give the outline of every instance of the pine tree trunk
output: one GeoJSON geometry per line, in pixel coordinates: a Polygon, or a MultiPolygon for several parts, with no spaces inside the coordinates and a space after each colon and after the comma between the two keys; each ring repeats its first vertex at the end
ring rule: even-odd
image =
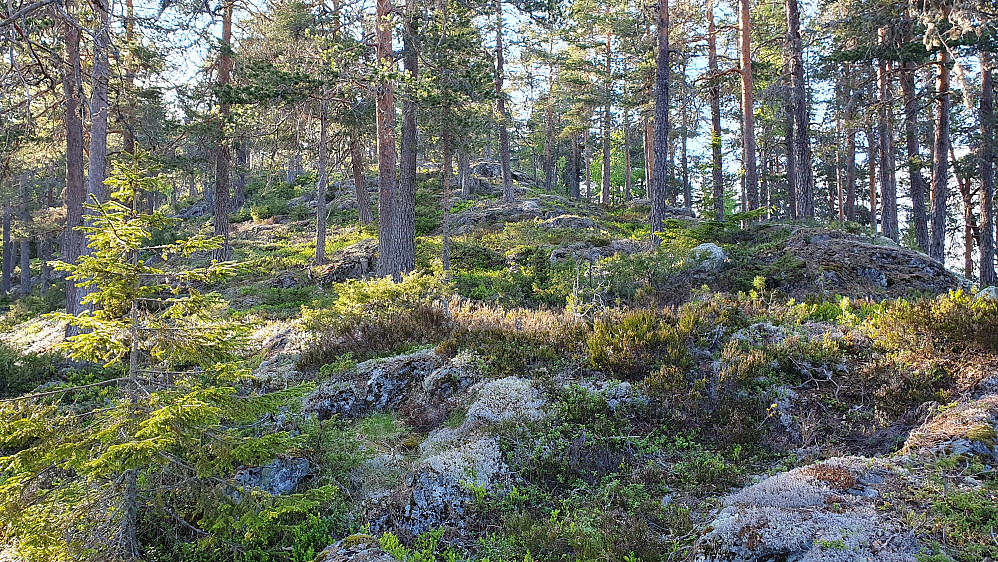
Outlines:
{"type": "Polygon", "coordinates": [[[326,199],[328,186],[327,153],[328,132],[327,127],[327,101],[323,99],[320,103],[320,128],[318,152],[318,176],[316,186],[316,239],[315,264],[319,265],[325,263],[326,237],[326,199]]]}
{"type": "Polygon", "coordinates": [[[723,221],[725,212],[724,205],[723,170],[720,103],[720,87],[718,81],[718,67],[716,41],[716,31],[714,13],[714,5],[717,0],[712,0],[708,3],[707,10],[708,70],[710,81],[709,89],[711,124],[712,178],[714,212],[716,221],[723,221]]]}
{"type": "Polygon", "coordinates": [[[854,122],[854,111],[856,94],[853,90],[853,81],[850,67],[847,77],[848,97],[844,118],[845,122],[846,151],[845,158],[845,215],[848,221],[856,221],[856,214],[857,173],[856,162],[856,130],[854,122]]]}
{"type": "Polygon", "coordinates": [[[584,145],[583,150],[583,175],[586,188],[586,202],[589,203],[592,201],[592,196],[591,181],[592,177],[591,168],[591,145],[589,137],[589,130],[588,127],[583,131],[583,141],[584,145]]]}
{"type": "MultiPolygon", "coordinates": [[[[394,86],[391,80],[387,79],[378,85],[376,118],[379,179],[378,218],[379,225],[378,264],[378,276],[394,276],[399,269],[397,219],[397,158],[395,136],[395,113],[394,86]]],[[[376,52],[379,65],[385,69],[394,65],[392,33],[393,25],[388,19],[393,10],[391,0],[377,0],[376,52]]]]}
{"type": "Polygon", "coordinates": [[[932,179],[930,241],[929,254],[932,258],[944,263],[945,259],[946,218],[948,187],[950,116],[950,97],[949,54],[946,48],[941,48],[938,54],[935,114],[935,132],[932,179]]]}
{"type": "Polygon", "coordinates": [[[355,133],[351,133],[349,139],[349,146],[353,179],[360,223],[364,225],[371,223],[374,219],[372,206],[367,188],[364,170],[363,157],[362,149],[355,133]]]}
{"type": "MultiPolygon", "coordinates": [[[[65,192],[66,228],[59,254],[61,261],[72,264],[76,263],[82,253],[85,236],[78,228],[83,225],[84,204],[86,197],[86,188],[84,176],[84,145],[83,124],[81,112],[82,103],[80,43],[80,32],[75,23],[67,20],[63,24],[66,58],[62,73],[63,87],[65,99],[66,155],[66,187],[65,192]]],[[[66,279],[67,309],[68,314],[78,315],[82,310],[78,288],[74,280],[66,279]]],[[[66,0],[65,9],[68,14],[73,14],[74,0],[66,0]]],[[[77,330],[67,327],[67,335],[73,335],[77,330]]]]}
{"type": "Polygon", "coordinates": [[[504,60],[505,56],[503,42],[503,19],[502,0],[495,0],[496,22],[496,68],[495,81],[498,135],[499,139],[499,155],[502,174],[503,194],[503,200],[510,202],[516,199],[512,181],[510,157],[510,148],[508,130],[509,125],[506,107],[506,101],[503,88],[504,76],[504,60]]]}
{"type": "MultiPolygon", "coordinates": [[[[973,256],[973,251],[974,243],[977,238],[974,233],[978,231],[978,229],[973,212],[974,205],[970,182],[969,178],[960,177],[959,173],[955,173],[955,177],[962,201],[963,205],[963,213],[964,219],[963,223],[964,237],[964,276],[969,279],[973,278],[974,265],[973,256]]],[[[950,159],[955,162],[956,160],[952,145],[950,145],[949,150],[950,159]]]]}
{"type": "Polygon", "coordinates": [[[443,157],[443,165],[441,171],[441,182],[443,194],[442,199],[443,214],[442,219],[442,268],[445,272],[450,270],[450,252],[451,248],[450,233],[450,209],[451,205],[450,198],[451,158],[449,123],[450,117],[448,100],[444,98],[442,105],[443,113],[441,138],[443,157]]]}
{"type": "Polygon", "coordinates": [[[756,158],[756,145],[754,125],[754,85],[752,73],[751,46],[751,29],[750,0],[740,0],[740,48],[742,95],[743,136],[743,163],[746,200],[749,211],[759,207],[758,176],[756,158]]]}
{"type": "Polygon", "coordinates": [[[248,147],[245,140],[239,142],[236,151],[236,179],[235,188],[232,201],[232,209],[240,209],[245,203],[245,198],[248,167],[249,155],[248,147]]]}
{"type": "MultiPolygon", "coordinates": [[[[222,245],[213,252],[213,258],[221,262],[229,259],[231,249],[229,240],[230,186],[230,153],[225,128],[229,113],[229,105],[225,100],[219,100],[219,108],[218,137],[215,152],[215,196],[213,213],[214,235],[222,238],[222,245]]],[[[231,51],[232,47],[231,38],[233,10],[234,0],[225,0],[217,79],[218,85],[223,88],[229,84],[231,79],[232,62],[231,51]]]]}
{"type": "Polygon", "coordinates": [[[569,191],[568,196],[577,201],[581,195],[579,192],[579,143],[577,138],[573,136],[568,139],[572,146],[572,157],[568,162],[568,187],[569,191]]]}
{"type": "MultiPolygon", "coordinates": [[[[893,130],[891,126],[890,90],[891,89],[888,64],[886,60],[880,59],[878,65],[879,106],[878,133],[880,145],[880,165],[881,175],[880,179],[882,220],[882,233],[895,242],[899,241],[899,230],[897,208],[895,165],[893,134],[893,130]]],[[[881,28],[879,32],[880,44],[884,45],[886,41],[886,28],[881,28]]]]}
{"type": "Polygon", "coordinates": [[[624,202],[630,201],[631,197],[632,170],[631,168],[632,164],[630,150],[630,135],[631,137],[629,118],[629,112],[626,108],[623,113],[623,126],[624,128],[623,145],[625,160],[625,170],[623,198],[624,202]]]}
{"type": "Polygon", "coordinates": [[[551,62],[548,69],[548,82],[547,105],[545,109],[545,162],[544,166],[545,184],[545,190],[550,192],[553,188],[554,182],[554,159],[553,155],[554,133],[554,99],[553,95],[554,73],[554,34],[552,31],[549,42],[549,55],[551,62]]]}
{"type": "MultiPolygon", "coordinates": [[[[24,236],[19,240],[20,252],[20,295],[25,296],[30,295],[32,291],[32,283],[30,263],[30,237],[24,236]]],[[[21,229],[30,229],[31,215],[29,208],[29,189],[26,177],[21,185],[21,198],[19,208],[19,218],[22,224],[21,229]]]]}
{"type": "Polygon", "coordinates": [[[878,223],[877,212],[878,208],[877,199],[877,172],[878,150],[879,143],[874,133],[874,129],[871,125],[867,131],[868,154],[869,174],[869,185],[870,207],[871,220],[870,224],[874,234],[878,233],[878,223]]]}
{"type": "Polygon", "coordinates": [[[11,290],[11,283],[15,260],[14,251],[14,245],[11,239],[11,230],[12,214],[11,205],[8,201],[4,206],[2,222],[2,233],[3,255],[2,271],[0,271],[0,291],[5,295],[9,294],[11,290]]]}
{"type": "Polygon", "coordinates": [[[50,286],[52,277],[52,267],[48,264],[52,259],[52,240],[50,235],[43,233],[38,236],[36,240],[38,251],[38,256],[41,263],[41,270],[39,279],[40,293],[43,297],[46,295],[50,286]]]}
{"type": "Polygon", "coordinates": [[[798,157],[794,144],[795,140],[794,132],[795,122],[795,117],[793,105],[793,94],[792,89],[788,89],[786,99],[785,123],[786,131],[785,149],[787,176],[787,200],[788,214],[791,219],[799,219],[798,206],[799,202],[797,189],[800,184],[800,180],[797,161],[798,157]]]}
{"type": "Polygon", "coordinates": [[[980,54],[981,62],[981,80],[980,123],[982,138],[980,150],[981,196],[982,214],[980,232],[981,283],[986,286],[995,285],[996,281],[994,242],[994,171],[993,167],[994,153],[994,92],[992,63],[990,53],[982,50],[980,54]]]}
{"type": "Polygon", "coordinates": [[[916,242],[920,251],[928,253],[929,241],[928,223],[926,211],[925,190],[925,180],[922,174],[921,158],[917,132],[918,104],[915,95],[915,63],[905,62],[902,66],[900,81],[904,105],[905,119],[905,134],[907,157],[907,164],[910,187],[910,195],[912,203],[912,220],[914,224],[916,242]]]}
{"type": "Polygon", "coordinates": [[[654,192],[652,188],[654,173],[654,125],[649,117],[646,113],[643,117],[643,141],[645,172],[645,186],[646,198],[652,201],[654,192]]]}
{"type": "Polygon", "coordinates": [[[108,100],[108,83],[110,76],[109,57],[110,39],[107,30],[109,18],[107,0],[96,0],[95,4],[99,26],[94,35],[94,60],[92,72],[92,87],[90,99],[91,114],[90,141],[87,196],[103,203],[107,200],[107,191],[104,181],[107,176],[107,146],[109,105],[108,100]]]}
{"type": "Polygon", "coordinates": [[[668,149],[670,130],[670,21],[669,0],[658,0],[658,17],[656,67],[655,129],[653,157],[654,163],[653,171],[654,180],[651,186],[652,202],[650,216],[652,235],[651,244],[656,247],[662,241],[654,234],[663,230],[667,209],[668,180],[670,173],[668,166],[668,149]]]}
{"type": "MultiPolygon", "coordinates": [[[[601,204],[607,207],[610,203],[610,171],[611,145],[610,140],[612,120],[611,112],[613,84],[612,74],[611,34],[609,30],[606,37],[605,54],[605,89],[604,93],[605,103],[603,121],[602,155],[601,186],[601,204]]],[[[607,4],[607,16],[609,11],[609,4],[607,4]]]]}
{"type": "Polygon", "coordinates": [[[793,118],[792,141],[791,145],[795,169],[794,176],[788,176],[794,187],[797,197],[797,211],[801,218],[810,219],[814,217],[814,183],[809,132],[809,121],[804,79],[803,52],[800,30],[800,18],[798,0],[786,0],[785,5],[788,24],[788,50],[790,66],[791,93],[793,118]]]}
{"type": "MultiPolygon", "coordinates": [[[[415,89],[406,89],[402,102],[402,124],[400,142],[400,161],[398,183],[398,213],[396,227],[398,231],[397,248],[397,263],[391,273],[397,281],[401,279],[401,275],[412,271],[415,267],[415,207],[417,156],[417,110],[415,89]]],[[[415,27],[415,0],[406,3],[405,32],[403,58],[403,65],[409,79],[415,82],[418,78],[418,68],[417,31],[415,27]]]]}
{"type": "Polygon", "coordinates": [[[681,167],[684,201],[684,206],[688,209],[692,209],[692,197],[689,173],[688,150],[689,126],[688,120],[689,88],[687,82],[687,60],[684,53],[682,68],[682,92],[683,90],[681,116],[682,122],[681,167]]]}
{"type": "Polygon", "coordinates": [[[458,156],[458,179],[461,191],[461,196],[464,200],[470,197],[470,182],[469,180],[470,156],[466,150],[460,149],[458,156]]]}

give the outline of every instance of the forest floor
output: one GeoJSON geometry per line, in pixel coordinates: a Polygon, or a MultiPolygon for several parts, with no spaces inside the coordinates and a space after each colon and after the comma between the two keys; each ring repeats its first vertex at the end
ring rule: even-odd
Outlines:
{"type": "MultiPolygon", "coordinates": [[[[219,289],[232,308],[225,315],[253,325],[253,343],[243,359],[252,371],[241,392],[264,394],[303,389],[253,427],[259,435],[287,430],[301,436],[299,446],[259,465],[238,467],[232,478],[277,497],[333,484],[340,499],[311,506],[310,523],[282,521],[282,531],[225,538],[241,548],[219,549],[220,538],[193,532],[172,535],[184,548],[144,535],[150,559],[279,560],[645,560],[998,560],[998,299],[919,253],[849,226],[703,221],[677,207],[659,246],[651,249],[646,200],[605,208],[581,204],[521,182],[517,203],[498,202],[494,178],[476,176],[474,196],[452,201],[449,271],[442,271],[443,232],[439,182],[424,172],[417,197],[417,272],[397,284],[375,279],[377,227],[358,225],[350,184],[332,186],[327,265],[315,267],[308,179],[291,186],[251,185],[247,207],[233,215],[233,257],[244,269],[219,289]]],[[[25,353],[39,353],[58,342],[61,328],[36,315],[46,300],[10,306],[4,340],[25,353]]],[[[208,217],[190,217],[177,232],[208,230],[208,217]]]]}

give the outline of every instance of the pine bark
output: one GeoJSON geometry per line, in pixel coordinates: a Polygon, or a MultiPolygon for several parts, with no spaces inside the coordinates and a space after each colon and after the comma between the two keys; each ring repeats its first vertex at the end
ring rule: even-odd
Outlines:
{"type": "Polygon", "coordinates": [[[606,38],[605,53],[605,85],[604,92],[605,102],[603,119],[602,144],[601,197],[601,204],[607,207],[610,203],[610,171],[611,145],[610,140],[612,120],[611,108],[612,102],[612,90],[613,86],[612,75],[611,35],[608,31],[606,38]]]}
{"type": "Polygon", "coordinates": [[[553,94],[554,74],[554,34],[552,31],[549,41],[549,57],[547,105],[545,109],[545,161],[544,166],[545,186],[545,190],[550,192],[553,188],[554,182],[554,159],[553,155],[554,133],[554,98],[553,94]]]}
{"type": "MultiPolygon", "coordinates": [[[[882,221],[882,233],[895,242],[899,241],[899,230],[897,208],[896,183],[893,132],[891,125],[890,89],[891,85],[887,60],[879,59],[877,73],[879,92],[879,106],[878,135],[880,146],[880,166],[881,174],[880,178],[882,221]]],[[[879,34],[880,44],[884,45],[886,41],[886,28],[881,28],[879,34]]]]}
{"type": "Polygon", "coordinates": [[[712,191],[715,219],[723,222],[725,213],[724,204],[723,171],[720,101],[720,91],[716,41],[716,31],[714,13],[714,4],[717,0],[712,0],[707,7],[708,72],[710,77],[709,90],[711,122],[712,181],[712,191]]]}
{"type": "Polygon", "coordinates": [[[591,167],[592,149],[589,136],[589,130],[587,125],[583,132],[583,158],[582,171],[586,189],[586,202],[589,203],[592,199],[592,194],[591,179],[592,181],[591,167]]]}
{"type": "Polygon", "coordinates": [[[742,95],[743,137],[743,163],[746,201],[748,210],[753,210],[759,207],[758,175],[756,157],[756,148],[754,116],[754,83],[752,73],[751,44],[751,27],[750,0],[740,0],[740,51],[742,95]]]}
{"type": "Polygon", "coordinates": [[[357,138],[356,134],[351,133],[349,140],[349,146],[352,172],[355,190],[355,196],[357,203],[360,224],[365,225],[374,221],[372,206],[367,188],[363,160],[363,152],[360,143],[357,138]]]}
{"type": "Polygon", "coordinates": [[[510,149],[508,129],[508,120],[504,90],[504,62],[505,56],[503,42],[503,19],[502,0],[495,0],[496,22],[496,70],[495,79],[497,123],[499,142],[499,155],[502,174],[503,200],[510,202],[516,199],[512,179],[510,156],[510,149]]]}
{"type": "Polygon", "coordinates": [[[857,173],[856,160],[856,129],[854,121],[856,94],[853,90],[853,80],[851,66],[847,71],[847,79],[848,99],[844,115],[846,144],[845,157],[845,216],[848,221],[856,221],[856,214],[857,173]]]}
{"type": "Polygon", "coordinates": [[[11,236],[11,232],[12,212],[11,205],[8,201],[4,206],[2,221],[2,236],[3,254],[2,271],[0,271],[0,290],[5,295],[9,294],[11,290],[11,283],[14,266],[15,256],[14,246],[11,236]]]}
{"type": "Polygon", "coordinates": [[[994,154],[994,91],[992,62],[990,53],[982,50],[980,56],[982,69],[981,74],[980,124],[982,139],[980,149],[981,189],[981,204],[982,208],[980,234],[981,283],[986,286],[996,284],[994,241],[994,170],[993,166],[994,154]]]}
{"type": "MultiPolygon", "coordinates": [[[[82,253],[85,236],[78,228],[82,226],[86,187],[84,175],[84,138],[83,134],[80,41],[80,32],[75,23],[67,20],[63,24],[66,58],[63,67],[62,78],[65,101],[66,153],[66,187],[65,192],[66,228],[59,256],[62,261],[72,264],[76,263],[82,253]]],[[[66,279],[67,309],[68,314],[78,315],[82,310],[78,289],[75,281],[66,279]]],[[[74,0],[67,0],[65,6],[66,13],[73,14],[74,0]]]]}
{"type": "Polygon", "coordinates": [[[629,118],[629,112],[626,108],[623,113],[623,125],[624,129],[623,140],[623,145],[625,161],[625,167],[623,199],[625,203],[631,200],[631,196],[632,170],[631,169],[632,164],[630,150],[630,135],[631,137],[629,118]]]}
{"type": "Polygon", "coordinates": [[[328,185],[327,155],[328,129],[327,101],[323,99],[320,103],[320,128],[318,152],[318,175],[316,187],[316,239],[315,264],[321,264],[325,263],[326,237],[326,200],[328,185]]]}
{"type": "Polygon", "coordinates": [[[877,171],[879,155],[879,142],[874,132],[874,127],[870,126],[867,131],[869,178],[870,215],[871,213],[870,225],[874,233],[878,233],[878,222],[877,171]]]}
{"type": "Polygon", "coordinates": [[[662,241],[654,234],[663,230],[667,209],[668,180],[670,173],[668,166],[668,144],[670,132],[670,21],[669,0],[658,0],[658,14],[656,74],[655,126],[654,145],[654,180],[651,185],[652,201],[650,216],[652,235],[652,245],[656,246],[662,241]]]}
{"type": "MultiPolygon", "coordinates": [[[[229,229],[230,197],[230,152],[225,127],[230,112],[229,105],[224,99],[219,99],[219,117],[217,125],[217,144],[215,148],[215,193],[213,213],[214,235],[222,238],[222,245],[213,252],[213,258],[220,261],[228,260],[230,254],[229,229]]],[[[220,89],[227,87],[231,80],[232,63],[231,51],[232,47],[231,38],[234,0],[226,0],[223,9],[222,35],[218,63],[217,83],[220,89]]]]}
{"type": "MultiPolygon", "coordinates": [[[[20,296],[26,296],[32,293],[32,283],[30,263],[30,238],[27,236],[22,236],[19,241],[20,267],[20,296]]],[[[29,208],[29,191],[26,178],[22,183],[21,188],[21,197],[18,212],[20,220],[22,224],[22,228],[28,228],[31,221],[31,216],[29,208]]]]}
{"type": "Polygon", "coordinates": [[[788,24],[788,34],[787,41],[790,71],[790,92],[792,120],[792,141],[788,146],[788,162],[792,159],[795,167],[793,175],[787,177],[793,185],[797,198],[797,210],[800,217],[806,219],[814,218],[814,183],[809,132],[809,121],[804,79],[803,50],[800,29],[800,17],[798,0],[786,0],[785,5],[788,24]]]}
{"type": "MultiPolygon", "coordinates": [[[[417,104],[415,88],[406,89],[402,102],[402,125],[400,141],[400,164],[398,184],[398,214],[396,226],[398,230],[397,251],[398,264],[392,273],[396,280],[401,280],[401,275],[415,270],[415,207],[417,156],[417,104]]],[[[418,52],[415,8],[418,2],[410,0],[406,5],[405,31],[403,59],[403,65],[408,77],[414,84],[418,77],[418,52]]]]}
{"type": "Polygon", "coordinates": [[[689,110],[689,90],[687,82],[687,67],[686,56],[684,53],[682,68],[682,101],[681,116],[682,124],[681,151],[680,160],[684,199],[684,206],[688,209],[692,209],[692,197],[689,173],[688,144],[689,132],[688,114],[689,110]]]}
{"type": "MultiPolygon", "coordinates": [[[[397,155],[396,150],[394,84],[386,79],[378,85],[376,117],[379,180],[378,219],[379,223],[378,272],[380,276],[393,276],[401,269],[398,255],[397,206],[397,155]]],[[[392,33],[393,25],[388,19],[393,9],[391,0],[377,0],[376,54],[379,65],[383,68],[389,68],[394,64],[392,33]]]]}
{"type": "Polygon", "coordinates": [[[929,245],[929,235],[925,195],[926,186],[922,171],[921,158],[917,132],[918,104],[915,95],[915,63],[903,63],[900,81],[904,105],[905,121],[904,122],[908,172],[912,205],[912,220],[914,224],[916,243],[920,251],[928,253],[929,245]]]}
{"type": "Polygon", "coordinates": [[[950,117],[950,72],[949,68],[950,58],[947,49],[941,48],[937,56],[937,75],[935,109],[935,131],[932,178],[930,239],[929,256],[936,260],[945,263],[946,213],[947,207],[948,185],[950,117]]]}

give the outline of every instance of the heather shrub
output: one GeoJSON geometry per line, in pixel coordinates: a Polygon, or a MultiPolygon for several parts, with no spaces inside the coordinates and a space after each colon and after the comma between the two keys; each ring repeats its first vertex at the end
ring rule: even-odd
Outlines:
{"type": "Polygon", "coordinates": [[[447,310],[441,303],[449,289],[438,279],[428,275],[411,274],[395,284],[389,277],[368,281],[350,280],[331,286],[337,297],[331,307],[316,309],[303,307],[300,328],[304,336],[304,349],[299,365],[305,369],[314,369],[347,353],[360,362],[370,358],[401,353],[415,346],[437,343],[450,333],[451,323],[447,310]]]}

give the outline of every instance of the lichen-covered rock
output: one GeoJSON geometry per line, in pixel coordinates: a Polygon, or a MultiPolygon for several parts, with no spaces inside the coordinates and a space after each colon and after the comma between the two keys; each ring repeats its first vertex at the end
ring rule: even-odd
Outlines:
{"type": "Polygon", "coordinates": [[[811,285],[799,288],[804,294],[813,293],[816,284],[819,290],[829,289],[838,294],[903,298],[914,292],[942,294],[950,290],[967,286],[966,280],[946,269],[944,265],[919,252],[900,247],[878,245],[869,239],[840,231],[818,228],[802,228],[793,232],[786,244],[786,250],[793,257],[802,261],[811,285]]]}
{"type": "Polygon", "coordinates": [[[475,402],[468,409],[464,425],[468,428],[511,421],[523,422],[536,421],[543,417],[544,400],[528,380],[517,377],[509,377],[482,383],[475,389],[477,393],[475,402]]]}
{"type": "Polygon", "coordinates": [[[382,549],[377,538],[366,534],[356,534],[348,537],[326,548],[315,558],[314,562],[398,562],[382,549]]]}
{"type": "Polygon", "coordinates": [[[422,389],[429,396],[435,398],[449,398],[461,391],[471,386],[473,379],[468,371],[455,365],[447,365],[433,371],[424,378],[422,382],[422,389]]]}
{"type": "Polygon", "coordinates": [[[630,239],[617,239],[604,246],[593,246],[584,243],[580,243],[552,249],[549,260],[554,263],[571,257],[595,261],[613,256],[618,254],[629,255],[647,250],[649,246],[647,242],[630,239]]]}
{"type": "Polygon", "coordinates": [[[906,454],[936,458],[941,456],[960,455],[976,456],[988,464],[998,465],[998,395],[991,394],[976,400],[962,402],[929,419],[920,427],[911,432],[902,450],[906,454]]]}
{"type": "Polygon", "coordinates": [[[286,494],[292,492],[298,485],[310,472],[311,466],[308,460],[303,458],[295,458],[291,459],[277,459],[266,465],[258,467],[250,467],[239,470],[234,476],[234,480],[243,487],[260,489],[274,495],[286,494]]]}
{"type": "Polygon", "coordinates": [[[482,203],[454,214],[451,218],[451,223],[455,228],[455,233],[460,233],[462,227],[471,228],[487,224],[516,222],[527,221],[542,218],[544,213],[538,201],[529,199],[518,199],[511,202],[500,200],[494,202],[482,203]]]}
{"type": "Polygon", "coordinates": [[[374,272],[377,266],[378,245],[377,240],[367,239],[358,242],[335,252],[328,256],[328,263],[318,269],[317,276],[321,285],[340,282],[350,279],[360,279],[374,272]]]}
{"type": "Polygon", "coordinates": [[[549,228],[564,228],[576,230],[596,228],[597,224],[593,219],[586,217],[581,217],[577,215],[570,215],[564,214],[542,221],[542,225],[549,228]]]}
{"type": "Polygon", "coordinates": [[[726,262],[727,256],[723,249],[718,245],[711,243],[704,243],[693,248],[686,256],[686,264],[689,268],[709,273],[714,273],[721,270],[726,262]]]}
{"type": "Polygon", "coordinates": [[[919,548],[914,533],[902,523],[877,510],[873,499],[879,495],[877,487],[895,476],[892,467],[885,462],[855,457],[833,459],[773,476],[723,499],[723,508],[710,524],[708,530],[697,543],[695,559],[700,562],[748,562],[778,560],[791,560],[799,562],[850,562],[858,560],[897,562],[914,560],[919,548]]]}
{"type": "Polygon", "coordinates": [[[305,412],[316,414],[321,419],[327,419],[335,415],[356,416],[372,410],[382,410],[395,409],[403,403],[413,389],[424,381],[426,377],[444,364],[444,359],[429,349],[385,359],[372,360],[361,363],[344,379],[332,381],[321,386],[304,399],[305,412]]]}
{"type": "Polygon", "coordinates": [[[506,470],[497,441],[492,437],[484,437],[459,447],[447,450],[427,458],[406,478],[404,500],[396,525],[414,536],[444,526],[460,529],[465,527],[465,515],[468,504],[475,499],[475,489],[489,490],[506,470]]]}
{"type": "Polygon", "coordinates": [[[340,381],[334,381],[318,388],[305,398],[303,402],[305,411],[309,413],[313,413],[321,420],[327,420],[336,415],[351,417],[359,414],[363,409],[364,403],[358,400],[358,390],[352,383],[340,381]]]}
{"type": "Polygon", "coordinates": [[[404,400],[411,386],[417,381],[421,382],[431,373],[442,365],[443,359],[431,350],[427,350],[383,360],[373,360],[357,365],[357,374],[367,377],[365,401],[370,408],[380,410],[396,407],[404,400]]]}
{"type": "Polygon", "coordinates": [[[976,299],[981,300],[998,301],[998,287],[993,286],[989,286],[979,291],[976,296],[976,299]]]}

